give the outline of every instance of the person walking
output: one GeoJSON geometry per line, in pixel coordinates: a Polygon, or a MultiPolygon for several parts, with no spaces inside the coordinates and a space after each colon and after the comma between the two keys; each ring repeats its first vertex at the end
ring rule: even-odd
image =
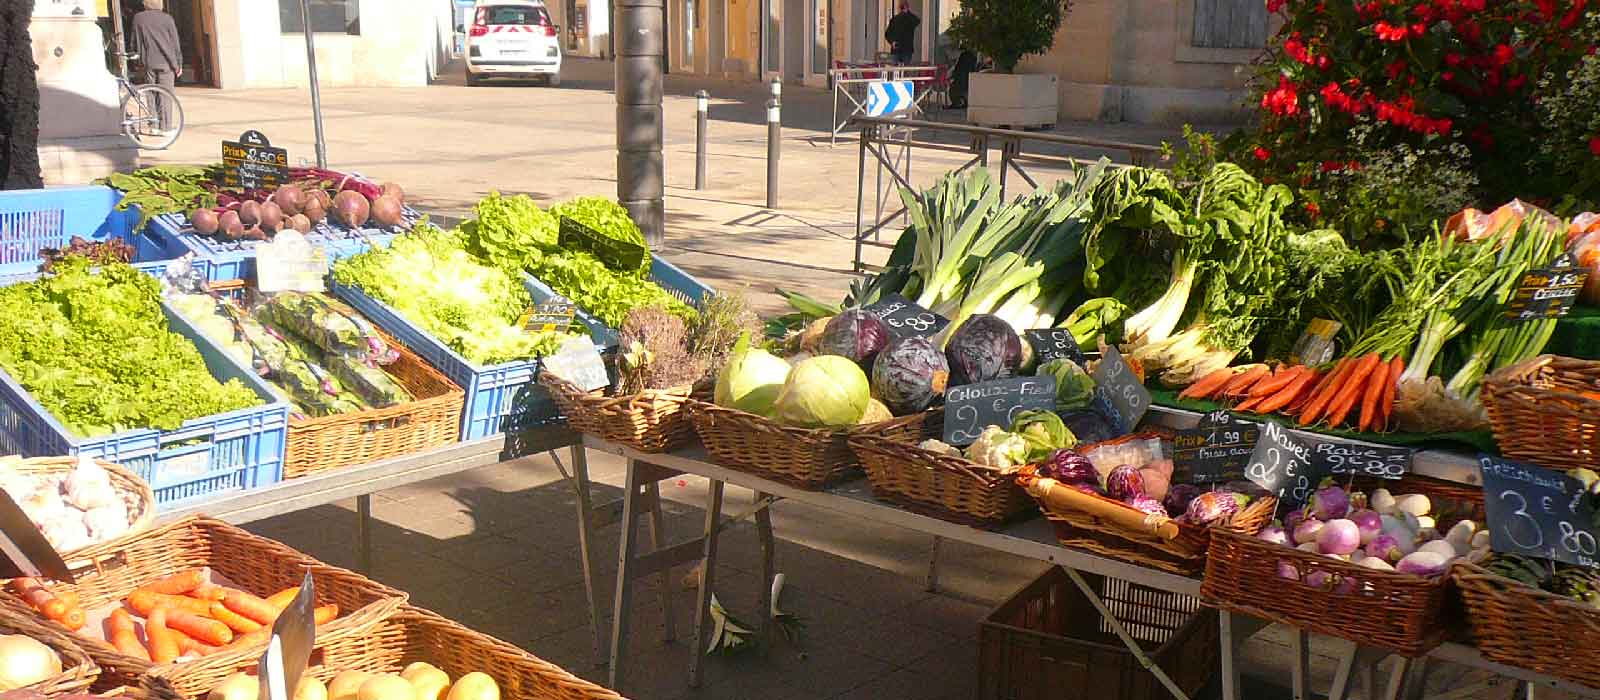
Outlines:
{"type": "MultiPolygon", "coordinates": [[[[182,76],[182,59],[177,30],[173,18],[164,11],[164,0],[144,0],[145,9],[133,16],[131,32],[133,47],[144,67],[142,83],[147,84],[158,84],[171,89],[175,87],[175,79],[182,76]]],[[[171,130],[171,106],[163,99],[158,98],[156,106],[163,132],[171,130]]]]}
{"type": "Polygon", "coordinates": [[[901,0],[898,13],[891,18],[886,28],[884,36],[890,44],[892,54],[896,63],[905,64],[910,62],[914,52],[914,44],[917,30],[920,25],[920,18],[911,11],[909,2],[901,0]]]}
{"type": "Polygon", "coordinates": [[[962,46],[953,67],[950,91],[950,109],[966,109],[968,92],[970,81],[970,74],[976,70],[978,61],[976,52],[969,48],[962,46]]]}

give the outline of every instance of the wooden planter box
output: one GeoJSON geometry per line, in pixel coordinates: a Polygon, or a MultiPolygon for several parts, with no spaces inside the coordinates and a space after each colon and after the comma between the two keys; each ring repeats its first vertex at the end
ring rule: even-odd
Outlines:
{"type": "Polygon", "coordinates": [[[1052,74],[1025,74],[975,73],[970,76],[967,117],[971,123],[986,126],[1006,126],[1015,128],[1052,126],[1057,122],[1058,104],[1057,76],[1052,74]]]}

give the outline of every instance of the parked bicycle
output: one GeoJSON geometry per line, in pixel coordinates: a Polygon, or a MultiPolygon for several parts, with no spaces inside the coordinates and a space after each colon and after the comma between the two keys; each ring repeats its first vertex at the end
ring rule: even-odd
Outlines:
{"type": "MultiPolygon", "coordinates": [[[[171,146],[180,136],[184,123],[183,109],[174,91],[164,86],[156,84],[134,84],[124,75],[118,74],[116,78],[118,82],[122,117],[121,126],[123,134],[139,148],[150,150],[163,150],[171,146]],[[163,105],[168,116],[163,124],[162,113],[163,105]]],[[[122,55],[130,61],[138,61],[138,54],[129,53],[122,55]]]]}

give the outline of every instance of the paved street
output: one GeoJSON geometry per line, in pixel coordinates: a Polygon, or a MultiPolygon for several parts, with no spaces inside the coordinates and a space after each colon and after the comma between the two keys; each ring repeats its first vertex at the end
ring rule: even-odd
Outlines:
{"type": "MultiPolygon", "coordinates": [[[[891,528],[864,525],[827,511],[781,502],[775,509],[779,568],[788,579],[781,606],[809,623],[805,641],[711,661],[703,689],[685,686],[692,593],[681,581],[670,582],[680,642],[663,643],[661,605],[649,581],[636,597],[636,628],[624,694],[642,700],[701,698],[933,700],[973,698],[978,684],[977,639],[980,619],[1042,570],[1041,564],[947,543],[940,552],[941,592],[931,594],[923,585],[932,539],[891,528]]],[[[850,281],[859,147],[852,138],[828,145],[830,93],[786,85],[779,209],[764,208],[766,87],[668,76],[664,107],[668,228],[662,254],[719,289],[748,288],[762,310],[781,310],[774,285],[836,300],[850,281]],[[704,87],[713,94],[708,190],[693,190],[694,92],[704,87]]],[[[544,204],[580,194],[615,195],[614,108],[609,63],[570,58],[562,87],[504,86],[466,88],[456,68],[439,85],[412,89],[336,89],[323,93],[330,166],[402,183],[418,209],[459,216],[490,189],[529,194],[544,204]]],[[[588,678],[605,678],[591,652],[571,493],[549,456],[543,455],[380,494],[374,500],[375,577],[412,593],[415,601],[519,645],[588,678]]],[[[147,161],[197,163],[218,160],[219,141],[251,128],[262,130],[296,162],[313,160],[309,97],[296,90],[225,91],[188,89],[180,91],[189,123],[178,146],[147,161]]],[[[353,504],[347,502],[254,524],[251,528],[338,565],[355,566],[353,504]]],[[[724,537],[725,568],[718,572],[718,596],[735,615],[753,622],[762,585],[753,526],[743,523],[724,537]]],[[[702,522],[703,480],[666,481],[669,529],[681,538],[697,534],[702,522]]],[[[1285,683],[1289,665],[1282,637],[1267,633],[1245,647],[1250,672],[1285,683]]],[[[1057,131],[1085,137],[1153,144],[1176,137],[1173,131],[1128,125],[1062,124],[1057,131]]],[[[919,186],[966,161],[961,153],[917,151],[910,179],[919,186]]],[[[602,531],[601,598],[610,601],[617,528],[602,531]]],[[[622,481],[621,461],[595,454],[591,467],[611,498],[622,481]]],[[[1337,645],[1319,640],[1313,679],[1325,688],[1337,645]]],[[[1288,697],[1279,687],[1251,685],[1250,700],[1288,697]]],[[[752,494],[732,488],[728,512],[742,512],[752,494]]],[[[1092,158],[1097,152],[1078,148],[1071,155],[1092,158]]]]}

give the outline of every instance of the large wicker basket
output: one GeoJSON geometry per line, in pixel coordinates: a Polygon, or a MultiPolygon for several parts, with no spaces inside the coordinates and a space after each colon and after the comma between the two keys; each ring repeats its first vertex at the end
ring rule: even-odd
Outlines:
{"type": "Polygon", "coordinates": [[[1036,510],[1034,502],[1010,475],[974,463],[960,456],[937,453],[917,446],[921,440],[940,437],[942,433],[943,408],[875,424],[852,433],[848,441],[867,473],[875,497],[925,515],[978,527],[996,527],[1036,510]]]}
{"type": "Polygon", "coordinates": [[[1481,399],[1488,414],[1493,434],[1504,456],[1555,469],[1592,468],[1600,461],[1600,361],[1582,360],[1550,355],[1543,355],[1496,371],[1483,381],[1481,399]]]}
{"type": "MultiPolygon", "coordinates": [[[[340,617],[318,628],[319,635],[343,629],[364,633],[403,604],[407,595],[350,571],[324,564],[280,543],[203,516],[183,519],[148,531],[127,541],[85,548],[78,555],[91,563],[76,575],[76,584],[56,583],[51,586],[57,593],[76,592],[85,611],[116,605],[142,584],[182,571],[208,567],[244,591],[265,595],[300,585],[306,572],[312,573],[318,605],[338,604],[340,617]]],[[[153,666],[150,662],[118,653],[97,630],[85,628],[71,635],[104,672],[127,678],[143,674],[153,666]]],[[[228,647],[207,657],[204,661],[255,660],[265,651],[265,643],[228,647]]],[[[11,608],[44,620],[10,592],[0,592],[0,599],[11,608]]]]}
{"type": "MultiPolygon", "coordinates": [[[[693,425],[707,451],[715,462],[723,466],[748,472],[807,489],[817,490],[851,477],[860,465],[848,442],[850,433],[873,429],[878,424],[870,424],[845,430],[800,428],[784,426],[764,417],[698,400],[691,399],[688,408],[693,425]]],[[[908,436],[912,431],[908,425],[900,429],[908,436]]]]}
{"type": "MultiPolygon", "coordinates": [[[[126,508],[130,522],[128,533],[97,545],[102,546],[112,545],[136,536],[151,525],[154,519],[156,510],[155,497],[150,485],[131,471],[117,464],[96,458],[94,462],[108,473],[113,489],[126,508]]],[[[22,460],[11,467],[12,471],[32,477],[58,476],[63,477],[75,469],[78,463],[78,457],[37,457],[22,460]]],[[[75,564],[76,554],[87,548],[60,553],[71,564],[75,564]]]]}
{"type": "MultiPolygon", "coordinates": [[[[359,635],[348,630],[316,637],[316,648],[308,674],[326,682],[341,671],[357,670],[375,673],[400,673],[410,662],[427,662],[444,671],[453,681],[470,672],[483,672],[495,679],[504,700],[622,700],[619,694],[577,677],[510,644],[472,630],[429,611],[407,605],[359,635]]],[[[166,667],[153,671],[146,685],[174,689],[180,698],[200,698],[235,670],[254,669],[254,663],[232,664],[209,658],[183,667],[166,667]]]]}
{"type": "Polygon", "coordinates": [[[1546,674],[1591,687],[1600,687],[1600,610],[1566,597],[1553,594],[1495,574],[1479,566],[1459,562],[1452,569],[1451,578],[1460,593],[1475,646],[1490,660],[1546,674]]]}
{"type": "Polygon", "coordinates": [[[0,606],[0,634],[26,636],[42,643],[60,656],[62,671],[46,679],[23,687],[49,696],[85,692],[99,675],[100,671],[89,655],[64,630],[52,623],[48,623],[23,612],[0,606]]]}
{"type": "Polygon", "coordinates": [[[573,431],[605,440],[627,445],[643,452],[654,453],[668,452],[692,442],[696,434],[684,406],[693,392],[691,386],[660,390],[650,390],[624,396],[608,396],[603,388],[586,393],[575,385],[549,372],[541,372],[538,379],[548,390],[573,431]]]}
{"type": "MultiPolygon", "coordinates": [[[[1200,594],[1207,603],[1223,609],[1361,643],[1411,657],[1423,655],[1453,633],[1446,614],[1449,581],[1447,576],[1431,578],[1366,568],[1344,561],[1255,538],[1257,528],[1220,530],[1213,532],[1200,594]]],[[[1470,505],[1472,509],[1459,515],[1483,518],[1481,489],[1417,476],[1385,484],[1357,479],[1358,486],[1385,486],[1397,494],[1417,493],[1470,505]]],[[[1441,532],[1453,523],[1440,523],[1441,532]]]]}
{"type": "Polygon", "coordinates": [[[384,338],[399,355],[397,360],[383,369],[414,397],[412,401],[388,407],[314,418],[291,419],[287,430],[284,478],[290,479],[348,466],[363,464],[453,443],[458,437],[465,392],[405,346],[384,334],[384,338]]]}

